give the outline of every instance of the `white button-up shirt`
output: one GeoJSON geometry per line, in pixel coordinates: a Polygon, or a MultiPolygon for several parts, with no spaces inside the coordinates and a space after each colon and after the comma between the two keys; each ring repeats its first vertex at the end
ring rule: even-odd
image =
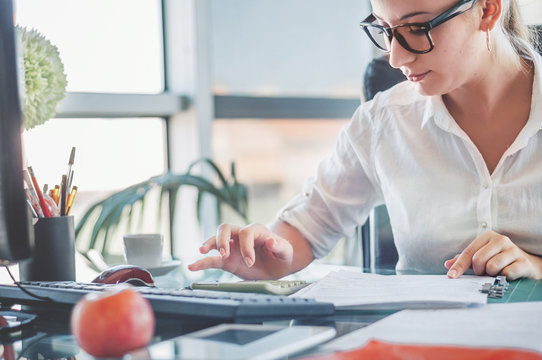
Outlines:
{"type": "Polygon", "coordinates": [[[329,252],[340,238],[353,235],[356,226],[363,224],[373,208],[383,203],[387,206],[399,257],[397,272],[445,273],[444,261],[458,254],[481,233],[490,230],[506,235],[522,249],[533,254],[542,255],[542,130],[542,103],[541,58],[535,54],[535,75],[530,115],[528,121],[513,143],[506,151],[492,174],[488,170],[483,157],[475,145],[450,115],[440,96],[425,97],[419,94],[409,82],[402,83],[359,106],[350,123],[341,130],[334,152],[319,165],[316,175],[305,183],[303,191],[278,212],[279,217],[299,230],[311,244],[315,257],[322,257],[329,252]]]}

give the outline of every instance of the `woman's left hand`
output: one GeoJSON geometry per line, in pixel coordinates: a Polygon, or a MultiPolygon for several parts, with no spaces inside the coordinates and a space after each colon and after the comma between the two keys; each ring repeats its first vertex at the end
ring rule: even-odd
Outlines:
{"type": "Polygon", "coordinates": [[[459,278],[471,265],[476,275],[486,275],[493,276],[502,275],[506,276],[508,280],[512,280],[525,277],[527,278],[542,279],[542,258],[538,256],[530,254],[522,250],[507,237],[492,231],[487,231],[479,236],[461,253],[457,255],[452,259],[445,261],[445,267],[449,270],[447,274],[449,278],[459,278]]]}

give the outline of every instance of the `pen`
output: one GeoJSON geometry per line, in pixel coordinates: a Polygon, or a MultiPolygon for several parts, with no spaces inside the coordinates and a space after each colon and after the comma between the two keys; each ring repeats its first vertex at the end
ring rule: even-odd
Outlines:
{"type": "Polygon", "coordinates": [[[44,199],[41,191],[34,173],[32,167],[28,166],[28,172],[34,186],[34,190],[36,191],[39,201],[39,203],[41,207],[45,217],[51,217],[48,207],[44,199]]]}
{"type": "Polygon", "coordinates": [[[44,217],[43,211],[41,209],[37,195],[34,190],[33,185],[30,179],[30,177],[27,170],[23,170],[23,174],[25,185],[26,183],[25,191],[27,199],[30,201],[33,206],[39,217],[44,217]]]}
{"type": "Polygon", "coordinates": [[[33,209],[36,214],[36,217],[44,217],[44,215],[36,195],[35,195],[31,189],[25,187],[25,193],[27,198],[27,202],[29,202],[33,209]]]}
{"type": "Polygon", "coordinates": [[[33,216],[33,217],[37,218],[38,216],[38,215],[33,205],[32,204],[31,200],[27,199],[27,204],[28,204],[33,216]]]}
{"type": "Polygon", "coordinates": [[[43,196],[46,204],[47,204],[48,209],[51,216],[55,217],[60,215],[59,209],[54,201],[47,193],[43,192],[43,196]]]}
{"type": "Polygon", "coordinates": [[[27,187],[26,188],[31,194],[33,199],[39,204],[38,198],[36,193],[34,190],[34,186],[30,178],[29,174],[27,170],[23,170],[23,175],[24,181],[27,187]]]}

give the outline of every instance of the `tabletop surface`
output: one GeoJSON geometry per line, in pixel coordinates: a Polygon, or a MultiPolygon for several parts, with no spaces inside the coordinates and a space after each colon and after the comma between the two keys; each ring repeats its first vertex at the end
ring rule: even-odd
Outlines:
{"type": "MultiPolygon", "coordinates": [[[[4,344],[13,343],[12,349],[22,358],[35,359],[61,358],[66,359],[76,358],[82,360],[94,358],[80,349],[75,342],[69,328],[69,313],[57,314],[40,315],[39,321],[32,329],[28,329],[23,332],[10,337],[3,336],[0,340],[4,344]]],[[[296,324],[301,325],[322,325],[331,326],[336,329],[338,337],[371,324],[393,313],[393,311],[339,311],[333,316],[302,319],[291,322],[287,320],[282,321],[286,325],[296,324]]],[[[488,303],[508,303],[528,301],[542,301],[542,281],[527,279],[520,279],[510,283],[508,292],[500,299],[488,299],[488,303]]],[[[153,342],[159,342],[205,328],[212,324],[197,323],[193,322],[189,323],[177,320],[165,319],[158,319],[153,342]]]]}

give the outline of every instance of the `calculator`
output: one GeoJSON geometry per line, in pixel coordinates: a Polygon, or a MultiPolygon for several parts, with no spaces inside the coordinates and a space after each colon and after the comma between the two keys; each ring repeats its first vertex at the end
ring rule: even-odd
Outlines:
{"type": "Polygon", "coordinates": [[[246,280],[248,281],[226,282],[215,281],[213,282],[193,282],[190,287],[193,289],[221,291],[236,292],[243,292],[278,295],[289,295],[309,285],[311,283],[301,280],[246,280]]]}

